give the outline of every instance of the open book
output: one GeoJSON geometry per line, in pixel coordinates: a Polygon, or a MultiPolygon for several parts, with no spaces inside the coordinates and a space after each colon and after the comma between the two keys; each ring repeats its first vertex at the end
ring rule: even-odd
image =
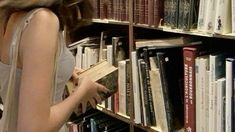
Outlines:
{"type": "MultiPolygon", "coordinates": [[[[102,61],[87,69],[85,70],[78,75],[79,80],[78,85],[79,86],[81,82],[84,77],[89,77],[91,80],[103,85],[111,91],[108,93],[100,93],[100,95],[102,99],[103,100],[109,97],[115,93],[116,91],[117,93],[118,83],[118,68],[110,64],[106,61],[102,61]]],[[[72,82],[68,82],[66,86],[66,91],[67,95],[68,95],[72,94],[75,89],[75,88],[72,82]]],[[[81,109],[79,106],[78,110],[75,110],[75,113],[78,115],[82,114],[81,113],[81,109]]],[[[87,109],[89,109],[88,107],[87,109]]]]}

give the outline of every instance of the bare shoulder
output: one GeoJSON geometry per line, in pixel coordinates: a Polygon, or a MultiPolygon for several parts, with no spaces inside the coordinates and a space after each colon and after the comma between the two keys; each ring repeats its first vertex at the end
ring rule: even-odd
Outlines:
{"type": "Polygon", "coordinates": [[[57,16],[50,10],[46,8],[38,8],[37,12],[33,15],[33,17],[31,21],[32,24],[35,24],[39,26],[39,25],[44,26],[42,25],[50,26],[51,28],[59,25],[59,20],[57,16]]]}

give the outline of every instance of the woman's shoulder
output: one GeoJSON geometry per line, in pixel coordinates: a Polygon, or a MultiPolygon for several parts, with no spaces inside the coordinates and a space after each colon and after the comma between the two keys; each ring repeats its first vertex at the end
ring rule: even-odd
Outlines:
{"type": "Polygon", "coordinates": [[[59,22],[59,20],[57,16],[54,12],[49,9],[45,8],[37,8],[32,10],[28,13],[32,12],[32,16],[31,19],[32,19],[43,24],[44,23],[51,24],[49,23],[54,24],[58,24],[59,22]]]}

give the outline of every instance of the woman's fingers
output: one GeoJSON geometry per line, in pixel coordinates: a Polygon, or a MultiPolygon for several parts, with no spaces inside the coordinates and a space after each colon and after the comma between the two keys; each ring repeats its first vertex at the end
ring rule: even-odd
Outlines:
{"type": "Polygon", "coordinates": [[[96,108],[96,103],[94,99],[90,99],[89,102],[93,108],[96,108]]]}
{"type": "Polygon", "coordinates": [[[108,89],[104,86],[100,84],[96,83],[98,92],[110,93],[109,92],[111,91],[108,89]]]}
{"type": "Polygon", "coordinates": [[[97,103],[97,104],[101,104],[102,100],[99,94],[95,94],[97,95],[94,97],[97,103]]]}

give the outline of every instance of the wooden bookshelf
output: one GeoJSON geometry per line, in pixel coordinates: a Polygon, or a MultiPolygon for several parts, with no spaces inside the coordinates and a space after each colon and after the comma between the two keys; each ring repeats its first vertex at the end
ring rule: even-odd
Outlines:
{"type": "MultiPolygon", "coordinates": [[[[122,26],[125,28],[129,29],[129,51],[130,61],[132,61],[131,58],[131,52],[135,50],[136,50],[134,43],[135,38],[134,33],[134,29],[141,29],[149,31],[152,30],[156,30],[160,32],[158,32],[161,36],[161,33],[181,35],[186,35],[199,37],[204,38],[211,38],[226,39],[235,40],[235,34],[228,34],[222,35],[213,33],[199,32],[199,31],[195,29],[196,30],[185,31],[181,29],[173,29],[169,27],[162,26],[156,27],[158,26],[151,26],[147,24],[142,24],[136,23],[133,21],[134,15],[134,8],[133,6],[134,0],[128,0],[129,4],[128,9],[128,21],[120,21],[112,19],[92,19],[92,23],[102,24],[106,25],[105,24],[113,26],[122,26]]],[[[130,106],[131,104],[130,111],[130,117],[125,116],[118,113],[115,113],[105,108],[100,107],[102,106],[97,106],[97,109],[110,116],[118,119],[130,125],[130,132],[134,132],[134,127],[140,128],[141,129],[145,131],[151,131],[160,132],[162,131],[158,128],[150,126],[146,127],[139,124],[135,124],[134,117],[134,106],[133,101],[134,103],[133,96],[133,88],[131,85],[131,95],[130,106]]],[[[184,128],[181,129],[176,132],[183,132],[184,128]]],[[[132,77],[131,75],[130,81],[132,82],[132,77]]],[[[119,19],[122,20],[124,19],[119,19]]]]}
{"type": "Polygon", "coordinates": [[[124,116],[120,114],[117,114],[107,109],[102,107],[102,106],[97,105],[96,109],[104,113],[109,115],[110,116],[114,117],[124,122],[129,124],[132,123],[130,119],[130,117],[124,116]]]}
{"type": "Polygon", "coordinates": [[[160,132],[159,129],[160,128],[154,127],[149,127],[143,126],[139,124],[136,124],[130,120],[130,117],[123,115],[119,113],[115,113],[112,111],[102,107],[103,106],[97,105],[96,109],[110,116],[120,120],[128,124],[133,124],[133,126],[134,126],[145,131],[153,131],[160,132]]]}

